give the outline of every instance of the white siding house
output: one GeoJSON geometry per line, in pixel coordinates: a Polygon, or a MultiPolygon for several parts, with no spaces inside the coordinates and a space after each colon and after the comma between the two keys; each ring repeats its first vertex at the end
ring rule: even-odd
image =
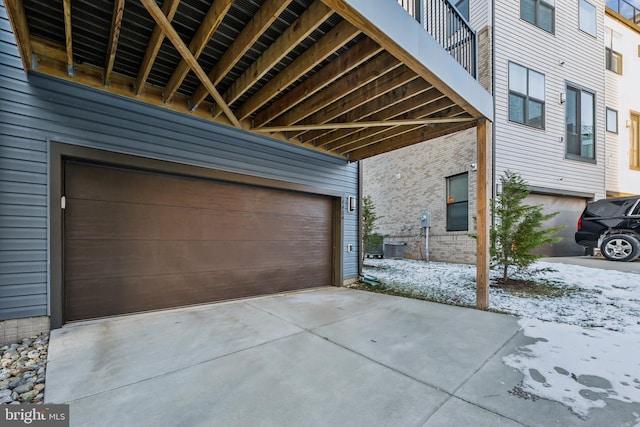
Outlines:
{"type": "Polygon", "coordinates": [[[633,194],[640,194],[640,119],[640,24],[635,24],[612,9],[607,8],[604,20],[605,30],[605,51],[606,115],[607,119],[606,128],[606,188],[608,196],[619,196],[633,194]]]}

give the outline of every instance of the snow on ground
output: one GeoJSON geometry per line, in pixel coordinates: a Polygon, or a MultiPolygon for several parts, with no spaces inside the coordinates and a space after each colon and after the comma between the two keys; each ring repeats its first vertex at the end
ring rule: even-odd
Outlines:
{"type": "MultiPolygon", "coordinates": [[[[524,377],[522,387],[523,391],[564,404],[577,414],[586,418],[590,409],[606,406],[605,398],[640,403],[640,275],[564,264],[535,262],[529,277],[567,290],[566,295],[558,297],[540,296],[518,296],[496,288],[490,288],[490,305],[492,309],[521,317],[520,324],[526,336],[536,339],[533,344],[518,348],[515,352],[503,358],[505,364],[519,370],[524,377]]],[[[467,265],[406,260],[367,259],[364,274],[376,277],[386,285],[428,300],[471,307],[475,305],[475,265],[467,265]]],[[[500,276],[492,271],[492,279],[500,276]]],[[[636,426],[640,427],[640,415],[636,426]]]]}

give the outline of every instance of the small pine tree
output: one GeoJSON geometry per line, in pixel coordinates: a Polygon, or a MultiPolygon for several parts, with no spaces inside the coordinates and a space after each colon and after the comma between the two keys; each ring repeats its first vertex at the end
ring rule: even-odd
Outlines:
{"type": "Polygon", "coordinates": [[[375,210],[375,206],[373,198],[369,195],[363,197],[362,218],[362,236],[365,247],[369,244],[374,236],[373,231],[375,227],[375,222],[382,217],[376,214],[375,210]]]}
{"type": "Polygon", "coordinates": [[[503,270],[503,284],[508,281],[508,271],[510,266],[515,266],[519,271],[526,268],[542,256],[531,253],[545,244],[559,242],[561,237],[551,237],[564,227],[541,228],[543,222],[556,216],[558,212],[543,214],[541,205],[526,205],[522,203],[529,194],[525,180],[518,174],[507,170],[500,179],[502,186],[502,193],[491,200],[491,212],[495,220],[495,224],[490,231],[490,253],[493,266],[501,266],[503,270]]]}

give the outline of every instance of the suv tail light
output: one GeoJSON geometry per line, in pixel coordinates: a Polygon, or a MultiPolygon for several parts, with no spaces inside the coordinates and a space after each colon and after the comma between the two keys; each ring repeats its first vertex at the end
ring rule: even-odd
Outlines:
{"type": "Polygon", "coordinates": [[[577,230],[580,231],[582,227],[582,218],[579,218],[578,221],[577,226],[577,230]]]}

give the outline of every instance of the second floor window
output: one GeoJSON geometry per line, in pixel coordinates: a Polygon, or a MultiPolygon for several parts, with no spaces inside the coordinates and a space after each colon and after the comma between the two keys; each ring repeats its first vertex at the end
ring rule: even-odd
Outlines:
{"type": "Polygon", "coordinates": [[[618,74],[622,74],[622,55],[618,52],[621,47],[621,41],[622,35],[607,27],[605,27],[605,57],[606,69],[618,74]]]}
{"type": "Polygon", "coordinates": [[[533,24],[551,33],[554,33],[555,19],[555,0],[520,0],[520,18],[533,24]]]}
{"type": "Polygon", "coordinates": [[[575,160],[591,161],[595,161],[595,94],[589,91],[568,85],[567,84],[566,91],[565,121],[566,127],[566,157],[575,160]]]}
{"type": "Polygon", "coordinates": [[[544,129],[545,100],[545,76],[535,71],[513,63],[509,63],[509,120],[515,122],[534,127],[544,129]]]}
{"type": "Polygon", "coordinates": [[[608,107],[606,109],[606,130],[609,132],[614,133],[618,133],[618,112],[615,110],[608,107]]]}
{"type": "Polygon", "coordinates": [[[579,26],[581,30],[589,34],[594,37],[597,37],[597,22],[596,7],[587,1],[585,0],[579,0],[579,26]]]}

